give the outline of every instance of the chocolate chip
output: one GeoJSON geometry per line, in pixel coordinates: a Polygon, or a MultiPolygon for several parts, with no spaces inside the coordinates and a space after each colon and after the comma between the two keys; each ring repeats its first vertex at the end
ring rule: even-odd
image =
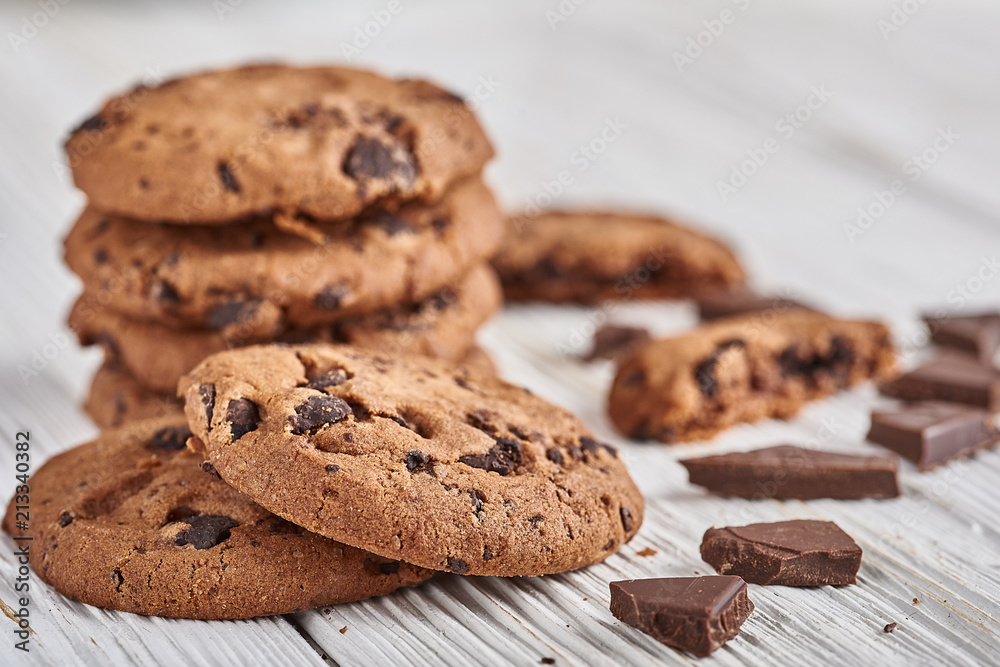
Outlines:
{"type": "Polygon", "coordinates": [[[103,130],[107,127],[107,123],[103,117],[98,114],[86,119],[72,131],[75,133],[81,131],[99,131],[103,130]]]}
{"type": "Polygon", "coordinates": [[[414,228],[409,222],[405,220],[390,214],[381,214],[374,222],[385,231],[387,235],[391,237],[403,233],[410,233],[414,232],[414,228]]]}
{"type": "Polygon", "coordinates": [[[581,446],[584,451],[596,457],[599,450],[603,449],[604,450],[613,457],[617,457],[617,449],[610,445],[596,440],[587,436],[582,436],[580,439],[581,446]]]}
{"type": "Polygon", "coordinates": [[[645,380],[646,376],[645,371],[640,369],[631,373],[622,380],[622,385],[627,387],[639,384],[645,380]]]}
{"type": "Polygon", "coordinates": [[[464,455],[459,457],[459,461],[471,467],[492,471],[504,476],[512,474],[523,461],[522,447],[519,441],[510,438],[498,437],[494,446],[485,454],[464,455]]]}
{"type": "Polygon", "coordinates": [[[230,325],[242,322],[246,322],[252,320],[260,304],[258,300],[251,301],[237,301],[224,303],[214,307],[209,313],[205,324],[212,329],[222,329],[230,325]]]}
{"type": "Polygon", "coordinates": [[[405,420],[401,417],[397,415],[386,415],[386,417],[393,421],[402,427],[408,430],[413,430],[405,420]]]}
{"type": "Polygon", "coordinates": [[[328,473],[332,473],[337,472],[340,470],[340,466],[336,464],[329,464],[325,467],[325,471],[328,473]]]}
{"type": "Polygon", "coordinates": [[[216,394],[216,389],[214,384],[205,383],[200,385],[198,389],[200,400],[205,409],[206,419],[210,429],[212,420],[216,394]]]}
{"type": "Polygon", "coordinates": [[[190,508],[185,506],[182,506],[171,509],[166,515],[164,525],[165,525],[179,521],[186,520],[196,515],[196,512],[190,508]]]}
{"type": "Polygon", "coordinates": [[[390,146],[377,139],[368,137],[359,137],[349,151],[343,165],[343,171],[355,181],[363,181],[377,179],[398,181],[405,185],[411,185],[416,177],[416,167],[413,156],[399,146],[390,146]]]}
{"type": "Polygon", "coordinates": [[[58,520],[58,525],[61,527],[65,527],[69,525],[73,520],[73,516],[68,512],[64,511],[60,516],[58,520]]]}
{"type": "Polygon", "coordinates": [[[387,563],[381,563],[378,567],[380,572],[385,575],[388,575],[397,573],[399,569],[399,562],[389,562],[387,563]]]}
{"type": "Polygon", "coordinates": [[[626,507],[622,506],[620,509],[620,516],[623,527],[626,533],[631,532],[634,523],[631,511],[626,507]]]}
{"type": "Polygon", "coordinates": [[[175,304],[180,302],[180,297],[175,286],[163,279],[157,276],[153,280],[150,287],[150,297],[154,300],[163,303],[168,303],[175,304]]]}
{"type": "Polygon", "coordinates": [[[543,657],[540,659],[540,663],[543,664],[549,665],[556,664],[556,660],[554,658],[548,657],[543,657]]]}
{"type": "Polygon", "coordinates": [[[542,514],[537,514],[528,519],[528,520],[532,525],[536,525],[541,522],[544,522],[545,520],[542,514]]]}
{"type": "Polygon", "coordinates": [[[333,285],[325,288],[314,297],[314,304],[317,309],[328,311],[334,311],[339,309],[343,300],[349,293],[349,289],[343,285],[333,285]]]}
{"type": "Polygon", "coordinates": [[[226,421],[230,423],[232,442],[238,440],[246,434],[256,430],[259,425],[260,419],[257,405],[248,399],[241,398],[232,400],[228,405],[226,416],[226,421]]]}
{"type": "Polygon", "coordinates": [[[435,475],[433,468],[434,462],[428,454],[419,450],[410,450],[405,459],[407,470],[412,474],[419,472],[428,472],[435,475]]]}
{"type": "Polygon", "coordinates": [[[121,571],[116,569],[111,572],[111,581],[115,587],[116,591],[120,592],[120,589],[124,581],[121,571]]]}
{"type": "Polygon", "coordinates": [[[483,560],[488,561],[492,559],[493,553],[490,547],[486,546],[485,545],[483,553],[483,560]]]}
{"type": "Polygon", "coordinates": [[[94,253],[94,259],[97,264],[102,264],[106,263],[108,259],[108,255],[105,249],[97,249],[94,253]]]}
{"type": "Polygon", "coordinates": [[[486,499],[484,495],[480,491],[473,489],[468,489],[467,492],[472,500],[473,508],[475,512],[479,512],[483,505],[486,499]]]}
{"type": "Polygon", "coordinates": [[[174,539],[177,546],[193,545],[195,549],[201,550],[210,548],[224,541],[229,538],[231,529],[239,525],[236,521],[229,517],[221,515],[200,515],[184,520],[190,527],[178,533],[174,539]]]}
{"type": "Polygon", "coordinates": [[[288,418],[292,426],[291,433],[298,435],[315,432],[325,425],[338,422],[352,414],[350,407],[346,402],[339,398],[324,394],[309,397],[304,403],[295,408],[295,415],[288,418]]]}
{"type": "Polygon", "coordinates": [[[181,426],[171,426],[162,428],[155,432],[151,438],[145,444],[146,448],[152,450],[181,450],[185,448],[187,439],[191,437],[192,433],[187,427],[181,426]]]}
{"type": "Polygon", "coordinates": [[[829,373],[835,376],[846,376],[850,369],[855,357],[853,349],[849,340],[840,336],[835,336],[831,339],[829,349],[826,354],[804,354],[799,347],[794,345],[787,348],[778,355],[778,362],[784,377],[799,377],[810,378],[821,372],[829,373]]]}
{"type": "Polygon", "coordinates": [[[322,392],[328,388],[340,385],[348,379],[347,373],[343,369],[335,368],[327,371],[310,379],[305,386],[322,392]]]}
{"type": "Polygon", "coordinates": [[[218,174],[224,188],[230,192],[239,193],[241,189],[228,163],[224,162],[219,162],[217,166],[218,174]]]}
{"type": "Polygon", "coordinates": [[[718,382],[715,376],[715,369],[720,355],[731,347],[744,347],[744,341],[737,339],[733,339],[719,344],[711,356],[696,366],[695,371],[695,379],[700,390],[706,397],[710,398],[714,396],[718,388],[718,382]]]}
{"type": "Polygon", "coordinates": [[[206,473],[216,478],[217,479],[221,479],[221,474],[220,476],[213,464],[208,461],[203,461],[199,467],[206,473]]]}
{"type": "Polygon", "coordinates": [[[561,449],[557,447],[551,447],[546,452],[546,457],[551,461],[559,465],[563,464],[564,458],[561,449]]]}
{"type": "Polygon", "coordinates": [[[447,229],[450,225],[450,220],[446,218],[435,218],[431,223],[432,228],[434,229],[435,233],[438,237],[442,237],[447,229]]]}
{"type": "Polygon", "coordinates": [[[469,571],[469,565],[464,560],[449,557],[447,560],[448,568],[453,572],[457,574],[463,574],[469,571]]]}

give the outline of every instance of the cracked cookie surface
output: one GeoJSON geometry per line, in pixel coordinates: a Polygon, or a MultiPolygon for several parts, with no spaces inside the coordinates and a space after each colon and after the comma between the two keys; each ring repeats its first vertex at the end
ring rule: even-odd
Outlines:
{"type": "Polygon", "coordinates": [[[248,347],[211,356],[180,381],[188,420],[198,438],[192,441],[224,479],[277,514],[312,531],[382,555],[426,567],[463,574],[510,576],[547,574],[579,568],[605,559],[633,536],[643,520],[643,500],[615,449],[596,440],[577,417],[505,382],[432,359],[395,360],[347,346],[248,347]]]}
{"type": "Polygon", "coordinates": [[[784,313],[754,314],[731,318],[704,325],[683,336],[653,342],[628,355],[619,363],[608,401],[609,416],[622,433],[637,439],[652,439],[668,442],[705,439],[735,424],[771,417],[786,418],[794,415],[805,402],[829,395],[866,379],[884,379],[895,374],[895,354],[888,329],[879,322],[838,320],[816,312],[790,310],[784,313]]]}
{"type": "Polygon", "coordinates": [[[374,204],[386,209],[410,200],[431,201],[439,197],[453,180],[477,173],[494,153],[472,110],[459,97],[431,83],[412,79],[393,80],[367,71],[336,67],[294,67],[277,64],[261,64],[195,74],[165,81],[153,87],[139,86],[110,100],[72,132],[65,146],[76,184],[96,208],[135,219],[189,223],[221,223],[247,215],[280,211],[291,216],[302,214],[321,220],[346,220],[374,204]]]}
{"type": "Polygon", "coordinates": [[[109,308],[137,319],[153,320],[173,328],[198,327],[224,331],[227,335],[272,337],[287,327],[325,324],[406,302],[416,302],[459,280],[466,272],[494,252],[502,234],[503,219],[489,190],[476,178],[458,184],[440,201],[431,205],[409,205],[392,214],[378,213],[348,221],[318,225],[326,239],[319,244],[281,230],[268,218],[219,227],[146,224],[103,214],[92,206],[85,209],[65,240],[65,261],[82,280],[92,309],[109,308]]]}
{"type": "MultiPolygon", "coordinates": [[[[275,336],[277,341],[293,343],[336,342],[352,344],[390,354],[419,354],[461,362],[475,345],[476,330],[502,306],[501,290],[493,270],[484,264],[475,267],[452,286],[445,287],[421,302],[398,306],[350,318],[335,324],[303,329],[289,329],[275,336]]],[[[84,295],[75,304],[68,321],[83,345],[101,344],[109,358],[115,360],[144,387],[163,393],[174,394],[180,377],[209,355],[224,350],[264,342],[255,336],[201,329],[170,329],[154,322],[129,318],[106,308],[95,307],[99,302],[96,296],[84,295]]]]}
{"type": "Polygon", "coordinates": [[[148,615],[208,619],[232,619],[295,612],[317,606],[363,599],[421,583],[434,572],[371,554],[311,533],[268,512],[218,478],[201,457],[187,450],[185,443],[191,434],[181,416],[132,423],[51,458],[31,476],[31,517],[27,534],[16,529],[14,503],[9,506],[2,526],[9,534],[31,536],[32,565],[39,577],[67,596],[100,607],[148,615]]]}
{"type": "Polygon", "coordinates": [[[505,239],[493,262],[499,273],[508,299],[592,303],[605,300],[656,299],[686,297],[704,290],[733,288],[744,283],[744,271],[731,250],[720,241],[703,233],[659,217],[625,212],[577,211],[551,210],[533,217],[508,219],[505,239]]]}

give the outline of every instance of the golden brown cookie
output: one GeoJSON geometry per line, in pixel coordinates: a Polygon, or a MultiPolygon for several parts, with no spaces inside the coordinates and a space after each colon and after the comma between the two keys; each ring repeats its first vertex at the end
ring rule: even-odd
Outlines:
{"type": "MultiPolygon", "coordinates": [[[[483,263],[475,267],[453,286],[445,287],[420,303],[390,308],[346,319],[336,324],[284,331],[275,338],[279,341],[299,343],[326,342],[349,343],[391,355],[418,354],[456,361],[462,360],[474,345],[477,329],[502,306],[502,293],[494,271],[483,263]]],[[[99,344],[143,386],[152,390],[173,394],[181,376],[212,353],[266,341],[257,336],[242,337],[237,334],[205,329],[171,329],[151,321],[137,320],[119,314],[108,308],[96,309],[90,306],[98,301],[95,296],[84,294],[76,303],[69,317],[69,325],[84,345],[99,344]]]]}
{"type": "Polygon", "coordinates": [[[192,442],[224,479],[279,515],[313,531],[391,558],[461,574],[511,576],[551,574],[603,561],[636,533],[643,518],[643,500],[615,449],[594,439],[579,419],[520,388],[436,359],[392,359],[345,346],[253,346],[210,356],[181,381],[187,418],[199,440],[192,442]]]}
{"type": "Polygon", "coordinates": [[[9,505],[2,527],[13,536],[31,536],[32,565],[39,577],[64,595],[95,606],[148,615],[206,619],[231,619],[296,612],[317,606],[364,599],[421,583],[433,572],[382,557],[315,535],[270,513],[222,481],[200,457],[184,446],[191,434],[182,418],[178,416],[134,423],[104,433],[95,440],[53,457],[30,477],[31,509],[26,531],[19,528],[15,500],[9,505]]]}
{"type": "Polygon", "coordinates": [[[74,130],[65,145],[75,182],[96,209],[139,220],[185,223],[222,223],[248,215],[276,212],[288,217],[304,215],[321,220],[347,220],[373,205],[390,209],[410,200],[435,201],[453,181],[479,172],[493,151],[475,116],[460,98],[424,80],[392,80],[370,72],[340,67],[295,67],[273,64],[203,72],[165,81],[152,88],[141,86],[109,100],[100,111],[74,130]]]}
{"type": "Polygon", "coordinates": [[[552,210],[534,217],[509,219],[503,245],[493,261],[500,275],[507,299],[591,303],[604,300],[656,299],[688,297],[707,289],[733,288],[744,283],[744,271],[730,249],[717,239],[660,217],[620,212],[552,210]]]}
{"type": "Polygon", "coordinates": [[[92,300],[82,304],[91,309],[109,308],[137,319],[155,320],[175,328],[199,327],[226,331],[229,336],[272,336],[289,326],[314,326],[402,303],[417,302],[452,283],[495,251],[501,235],[503,222],[490,191],[476,178],[456,185],[444,199],[432,205],[409,205],[393,214],[376,213],[349,221],[319,225],[328,239],[320,245],[277,228],[271,219],[214,227],[143,223],[105,215],[91,206],[85,210],[65,240],[65,258],[71,269],[80,276],[92,300]]]}
{"type": "Polygon", "coordinates": [[[888,329],[879,322],[838,320],[806,310],[791,310],[765,319],[756,314],[720,320],[700,327],[685,335],[647,344],[620,361],[609,397],[609,415],[620,431],[636,439],[654,439],[666,442],[705,439],[735,424],[770,417],[786,418],[796,413],[806,401],[817,399],[867,379],[883,379],[895,373],[895,354],[888,329]]]}

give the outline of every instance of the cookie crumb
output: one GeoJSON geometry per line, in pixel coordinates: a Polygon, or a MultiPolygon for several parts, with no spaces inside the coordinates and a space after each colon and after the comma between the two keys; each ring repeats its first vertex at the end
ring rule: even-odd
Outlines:
{"type": "Polygon", "coordinates": [[[551,665],[556,663],[554,662],[556,662],[554,658],[548,657],[544,657],[540,659],[541,664],[551,665]]]}
{"type": "Polygon", "coordinates": [[[920,603],[918,599],[919,598],[915,598],[917,597],[913,598],[913,604],[915,605],[919,605],[920,603]]]}
{"type": "Polygon", "coordinates": [[[649,547],[646,547],[641,550],[635,554],[641,557],[651,557],[657,554],[658,551],[649,547]]]}
{"type": "Polygon", "coordinates": [[[339,630],[340,634],[346,634],[348,628],[346,625],[339,630]]]}
{"type": "Polygon", "coordinates": [[[897,623],[893,622],[884,626],[883,631],[884,633],[889,634],[887,633],[892,633],[897,626],[897,623]]]}

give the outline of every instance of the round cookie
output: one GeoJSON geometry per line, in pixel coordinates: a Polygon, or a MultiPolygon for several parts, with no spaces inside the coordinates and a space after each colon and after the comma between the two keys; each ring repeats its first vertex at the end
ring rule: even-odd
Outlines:
{"type": "Polygon", "coordinates": [[[148,615],[206,619],[233,619],[295,612],[318,606],[364,599],[421,583],[434,574],[430,571],[380,557],[310,533],[271,514],[217,477],[199,456],[185,449],[190,432],[180,416],[134,423],[102,434],[97,439],[51,458],[30,477],[32,507],[28,531],[16,529],[14,500],[7,509],[2,528],[14,536],[31,536],[32,565],[39,577],[64,595],[95,606],[148,615]]]}
{"type": "Polygon", "coordinates": [[[828,395],[869,378],[882,379],[895,374],[895,354],[888,328],[879,322],[840,320],[808,310],[786,309],[782,312],[758,313],[718,320],[677,337],[647,343],[620,360],[608,400],[609,417],[622,433],[637,439],[652,439],[669,442],[704,439],[738,423],[773,417],[786,418],[796,413],[805,402],[828,395]]]}
{"type": "Polygon", "coordinates": [[[510,300],[527,300],[592,303],[604,300],[662,299],[688,297],[707,289],[733,288],[744,283],[744,271],[732,251],[717,239],[659,217],[622,212],[552,210],[533,216],[508,219],[506,238],[493,261],[504,285],[505,296],[510,300]]]}
{"type": "Polygon", "coordinates": [[[137,319],[155,320],[174,328],[200,327],[227,331],[227,335],[271,337],[288,326],[314,326],[402,303],[419,301],[452,283],[497,249],[504,224],[491,193],[480,180],[472,179],[456,185],[444,199],[432,205],[410,205],[393,214],[373,213],[370,217],[320,225],[328,239],[320,245],[280,230],[268,218],[220,227],[144,224],[105,215],[93,207],[87,207],[65,240],[66,264],[82,279],[94,302],[84,304],[93,309],[108,307],[137,319]]]}
{"type": "Polygon", "coordinates": [[[603,561],[636,533],[643,519],[643,499],[615,449],[596,440],[577,417],[513,385],[434,359],[392,359],[347,346],[258,346],[220,353],[205,360],[180,382],[187,418],[198,438],[191,442],[225,479],[272,511],[312,531],[391,558],[459,574],[512,576],[552,574],[603,561]]]}
{"type": "MultiPolygon", "coordinates": [[[[502,306],[502,294],[496,275],[488,265],[482,264],[475,267],[455,285],[443,288],[420,303],[396,307],[354,317],[335,324],[307,329],[292,329],[278,334],[277,341],[301,343],[320,342],[340,342],[380,351],[388,355],[418,354],[456,361],[461,361],[474,345],[477,329],[502,306]]],[[[69,325],[84,345],[102,344],[110,358],[116,359],[142,386],[160,392],[174,393],[181,376],[210,354],[263,341],[257,337],[228,336],[223,332],[204,329],[171,329],[151,321],[138,320],[123,316],[108,308],[96,309],[87,306],[97,302],[97,297],[84,295],[77,301],[69,317],[69,325]]]]}
{"type": "Polygon", "coordinates": [[[179,415],[183,413],[183,402],[175,397],[173,392],[159,392],[146,388],[137,381],[115,361],[106,360],[97,370],[92,380],[89,393],[82,406],[85,411],[99,428],[104,429],[115,427],[130,421],[161,417],[167,415],[179,415]]]}
{"type": "Polygon", "coordinates": [[[371,72],[339,67],[295,67],[273,64],[204,72],[166,81],[154,87],[140,86],[108,101],[99,112],[74,129],[65,146],[75,182],[96,209],[136,219],[180,223],[224,223],[243,216],[278,211],[290,217],[301,214],[322,220],[350,219],[372,205],[388,209],[410,200],[432,201],[439,197],[451,182],[479,172],[494,151],[474,115],[461,98],[423,80],[389,79],[371,72]]]}

